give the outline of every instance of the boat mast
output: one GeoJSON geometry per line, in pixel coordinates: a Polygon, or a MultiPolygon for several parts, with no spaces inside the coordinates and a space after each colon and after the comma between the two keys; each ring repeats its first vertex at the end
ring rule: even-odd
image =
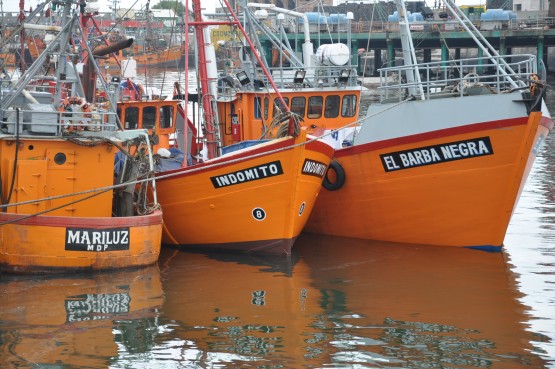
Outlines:
{"type": "Polygon", "coordinates": [[[54,97],[54,101],[58,102],[62,100],[63,89],[66,85],[68,74],[68,50],[67,50],[69,43],[71,31],[76,18],[71,15],[71,11],[70,0],[65,0],[63,4],[62,26],[61,37],[58,45],[59,49],[59,58],[58,63],[59,67],[56,71],[56,84],[54,97]]]}
{"type": "MultiPolygon", "coordinates": [[[[203,105],[204,118],[208,151],[208,158],[216,157],[218,153],[217,142],[217,126],[215,123],[215,109],[211,103],[215,103],[214,99],[209,93],[209,88],[207,68],[207,61],[205,53],[205,41],[203,29],[209,25],[229,25],[239,28],[245,40],[251,49],[256,50],[243,26],[227,0],[222,1],[233,19],[229,21],[204,21],[202,18],[200,0],[192,0],[193,8],[194,22],[188,23],[195,28],[195,33],[198,52],[198,69],[203,105]]],[[[258,52],[253,52],[255,57],[285,110],[290,113],[289,105],[285,103],[282,95],[277,88],[271,75],[265,66],[258,52]]],[[[294,122],[291,117],[289,121],[288,134],[294,135],[294,122]]],[[[188,7],[188,0],[185,5],[188,7]]]]}
{"type": "Polygon", "coordinates": [[[407,13],[404,0],[396,0],[397,11],[399,16],[400,34],[404,63],[407,68],[405,70],[408,86],[409,94],[415,96],[420,95],[421,100],[425,100],[425,96],[417,63],[414,46],[412,40],[407,13]]]}
{"type": "Polygon", "coordinates": [[[209,159],[219,156],[217,129],[215,122],[215,110],[213,106],[213,97],[210,93],[207,68],[207,60],[204,51],[205,46],[204,29],[207,25],[202,19],[200,0],[193,0],[193,15],[196,22],[192,22],[195,29],[195,34],[198,52],[198,65],[197,65],[199,76],[201,90],[203,115],[205,134],[207,142],[207,154],[209,159]]]}
{"type": "MultiPolygon", "coordinates": [[[[25,57],[25,52],[26,36],[25,29],[26,28],[22,27],[20,33],[20,68],[22,73],[24,72],[26,68],[25,57]]],[[[22,26],[25,21],[24,8],[24,0],[20,0],[19,4],[20,12],[18,18],[19,21],[22,26]]]]}

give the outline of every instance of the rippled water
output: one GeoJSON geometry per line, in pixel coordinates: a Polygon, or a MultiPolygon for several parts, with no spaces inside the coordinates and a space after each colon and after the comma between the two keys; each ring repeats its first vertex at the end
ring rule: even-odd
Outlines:
{"type": "MultiPolygon", "coordinates": [[[[490,253],[465,249],[401,245],[303,234],[297,242],[291,258],[216,253],[208,254],[185,252],[164,247],[158,266],[117,272],[52,277],[0,276],[0,368],[260,368],[555,368],[555,188],[555,137],[552,133],[548,138],[534,167],[508,231],[503,253],[490,253]]],[[[555,96],[550,92],[550,107],[555,112],[555,96]]]]}

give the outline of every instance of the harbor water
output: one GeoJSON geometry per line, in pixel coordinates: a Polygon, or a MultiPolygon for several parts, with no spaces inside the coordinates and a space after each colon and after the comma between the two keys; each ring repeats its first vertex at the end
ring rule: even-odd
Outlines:
{"type": "MultiPolygon", "coordinates": [[[[541,150],[511,221],[502,252],[491,253],[469,249],[395,244],[304,234],[296,241],[291,258],[273,256],[193,252],[164,247],[158,264],[147,268],[90,274],[86,273],[54,276],[26,276],[0,275],[0,368],[59,369],[88,368],[253,368],[262,369],[297,368],[555,368],[555,136],[552,132],[541,150]]],[[[555,115],[555,93],[549,89],[547,101],[555,115]]],[[[168,86],[173,87],[176,75],[164,77],[168,86]]]]}

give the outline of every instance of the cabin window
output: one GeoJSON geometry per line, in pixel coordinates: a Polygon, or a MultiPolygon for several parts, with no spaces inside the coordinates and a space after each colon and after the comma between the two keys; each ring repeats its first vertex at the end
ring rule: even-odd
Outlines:
{"type": "Polygon", "coordinates": [[[342,108],[342,116],[345,117],[352,117],[354,116],[356,112],[357,96],[355,95],[346,95],[343,97],[342,108]]]}
{"type": "Polygon", "coordinates": [[[331,95],[326,97],[326,105],[324,114],[325,118],[334,118],[338,117],[339,113],[340,101],[340,96],[338,95],[331,95]]]}
{"type": "Polygon", "coordinates": [[[156,120],[156,107],[152,106],[148,106],[143,108],[142,117],[142,128],[149,129],[153,128],[155,126],[156,120]]]}
{"type": "Polygon", "coordinates": [[[173,125],[173,115],[174,111],[173,106],[161,106],[160,109],[160,128],[171,128],[173,125]]]}
{"type": "Polygon", "coordinates": [[[138,128],[138,124],[139,110],[137,107],[130,107],[124,110],[125,113],[124,117],[125,121],[124,125],[125,129],[134,129],[138,128]]]}
{"type": "Polygon", "coordinates": [[[261,119],[262,115],[261,97],[255,97],[254,100],[254,118],[257,119],[261,119]]]}
{"type": "Polygon", "coordinates": [[[323,102],[323,97],[321,96],[311,96],[309,99],[308,104],[308,108],[307,117],[313,119],[320,118],[322,114],[323,102]]]}
{"type": "Polygon", "coordinates": [[[266,96],[266,98],[264,98],[264,119],[267,120],[268,118],[269,104],[269,100],[266,96]]]}
{"type": "MultiPolygon", "coordinates": [[[[286,109],[281,102],[279,98],[275,98],[274,101],[273,117],[275,117],[279,114],[278,113],[286,111],[286,109]]],[[[289,99],[287,98],[283,98],[284,101],[287,106],[289,103],[289,99]]]]}
{"type": "Polygon", "coordinates": [[[300,117],[304,118],[305,114],[306,102],[306,98],[302,96],[297,96],[299,97],[293,97],[291,101],[291,112],[294,113],[298,114],[300,117]]]}

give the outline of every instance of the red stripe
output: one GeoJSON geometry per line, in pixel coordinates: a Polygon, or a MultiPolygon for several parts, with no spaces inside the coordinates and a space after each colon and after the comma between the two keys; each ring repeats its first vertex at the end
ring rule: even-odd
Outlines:
{"type": "MultiPolygon", "coordinates": [[[[233,155],[214,159],[208,162],[198,164],[193,166],[157,173],[157,176],[162,176],[165,178],[157,178],[157,181],[163,181],[169,179],[173,179],[189,175],[206,172],[218,168],[225,168],[239,163],[251,159],[251,156],[264,153],[268,155],[262,155],[256,158],[260,158],[274,153],[267,152],[287,148],[287,150],[291,150],[294,143],[294,138],[284,140],[265,145],[262,147],[254,147],[250,150],[233,155]],[[166,177],[167,174],[180,173],[173,176],[166,177]],[[213,165],[217,163],[222,164],[215,167],[213,165]]],[[[320,151],[331,157],[333,148],[327,144],[319,141],[313,141],[308,144],[312,150],[320,151]]]]}
{"type": "Polygon", "coordinates": [[[441,138],[451,136],[487,130],[498,129],[527,124],[528,118],[525,117],[502,120],[483,123],[472,124],[440,130],[411,135],[364,144],[357,145],[336,150],[335,155],[338,158],[344,156],[351,155],[373,150],[376,150],[423,141],[441,138]]]}
{"type": "MultiPolygon", "coordinates": [[[[21,220],[16,223],[18,225],[24,225],[28,226],[32,225],[39,226],[62,227],[72,227],[95,228],[101,229],[119,227],[137,227],[151,225],[161,224],[162,220],[162,210],[156,210],[151,214],[142,216],[122,217],[74,217],[52,216],[37,216],[21,220]]],[[[0,222],[11,221],[23,218],[27,215],[4,213],[0,213],[0,222]]]]}

